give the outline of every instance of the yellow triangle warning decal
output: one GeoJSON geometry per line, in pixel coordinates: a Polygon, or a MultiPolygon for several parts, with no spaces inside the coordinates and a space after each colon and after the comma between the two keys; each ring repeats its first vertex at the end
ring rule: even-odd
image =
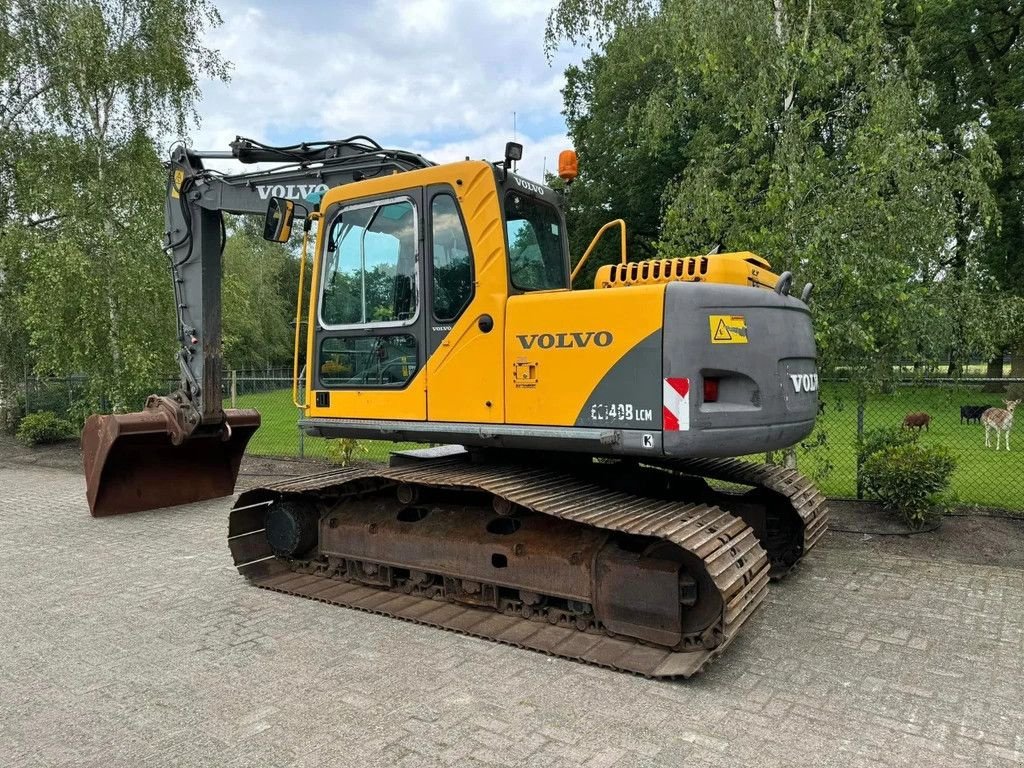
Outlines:
{"type": "Polygon", "coordinates": [[[748,330],[744,315],[709,315],[710,340],[712,344],[748,344],[748,330]]]}

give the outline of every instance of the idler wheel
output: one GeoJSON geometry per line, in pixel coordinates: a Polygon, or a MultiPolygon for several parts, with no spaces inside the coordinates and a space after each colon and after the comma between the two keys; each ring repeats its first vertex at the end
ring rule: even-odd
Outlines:
{"type": "Polygon", "coordinates": [[[267,512],[265,522],[265,531],[268,543],[273,553],[280,557],[293,558],[308,552],[317,542],[319,516],[312,505],[296,501],[284,500],[272,504],[267,512]]]}

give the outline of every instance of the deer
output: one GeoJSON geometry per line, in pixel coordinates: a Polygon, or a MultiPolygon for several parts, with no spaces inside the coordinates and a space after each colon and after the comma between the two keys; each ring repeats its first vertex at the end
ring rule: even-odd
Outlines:
{"type": "Polygon", "coordinates": [[[1004,440],[1007,452],[1010,450],[1010,432],[1012,428],[1014,410],[1021,401],[1019,400],[1005,401],[1006,409],[993,407],[986,410],[981,417],[981,422],[985,427],[985,447],[990,447],[990,430],[995,430],[996,438],[995,450],[999,450],[1001,433],[1005,436],[1004,440]]]}

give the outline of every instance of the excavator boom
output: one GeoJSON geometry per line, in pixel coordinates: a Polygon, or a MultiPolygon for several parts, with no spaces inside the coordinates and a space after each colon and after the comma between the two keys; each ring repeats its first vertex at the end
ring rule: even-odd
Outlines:
{"type": "MultiPolygon", "coordinates": [[[[222,253],[225,239],[224,212],[264,216],[270,197],[295,200],[370,176],[430,166],[430,161],[403,150],[385,150],[367,137],[283,147],[269,147],[249,139],[237,138],[230,152],[193,152],[183,147],[176,148],[169,162],[165,204],[165,242],[175,294],[180,388],[169,396],[152,395],[142,412],[92,416],[81,434],[90,513],[99,516],[135,512],[232,494],[240,463],[249,439],[261,423],[255,410],[225,410],[222,406],[221,297],[222,253]],[[205,168],[203,158],[234,159],[244,163],[281,163],[273,169],[225,176],[205,168]]],[[[295,207],[296,218],[304,218],[312,208],[301,204],[295,207]]]]}

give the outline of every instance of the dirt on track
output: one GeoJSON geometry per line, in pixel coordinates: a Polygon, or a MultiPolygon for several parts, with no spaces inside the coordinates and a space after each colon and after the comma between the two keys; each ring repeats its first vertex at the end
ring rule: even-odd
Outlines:
{"type": "MultiPolygon", "coordinates": [[[[880,553],[932,560],[948,560],[969,564],[1000,566],[1024,569],[1024,512],[976,512],[961,510],[943,518],[942,523],[936,530],[918,533],[911,532],[891,514],[875,503],[839,500],[830,500],[830,520],[825,547],[868,548],[880,553]]],[[[26,447],[9,435],[0,433],[0,466],[27,465],[82,473],[81,451],[77,441],[38,447],[26,447]]],[[[324,461],[262,457],[245,455],[236,487],[238,491],[274,483],[286,478],[319,472],[334,466],[324,461]]]]}

